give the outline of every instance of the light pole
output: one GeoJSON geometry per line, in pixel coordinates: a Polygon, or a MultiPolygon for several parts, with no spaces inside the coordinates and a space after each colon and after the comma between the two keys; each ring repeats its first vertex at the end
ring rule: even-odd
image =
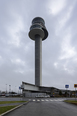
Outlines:
{"type": "Polygon", "coordinates": [[[7,83],[6,85],[6,95],[7,93],[7,83]]]}
{"type": "Polygon", "coordinates": [[[11,85],[9,85],[9,95],[11,92],[11,85]]]}

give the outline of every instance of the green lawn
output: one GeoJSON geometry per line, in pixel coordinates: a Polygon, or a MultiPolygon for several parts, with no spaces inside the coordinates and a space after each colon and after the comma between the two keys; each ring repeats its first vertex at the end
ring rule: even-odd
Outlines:
{"type": "Polygon", "coordinates": [[[17,106],[17,105],[13,106],[6,106],[0,107],[0,114],[1,114],[17,106]]]}
{"type": "Polygon", "coordinates": [[[13,103],[22,103],[27,101],[0,101],[0,104],[4,104],[13,103]]]}
{"type": "Polygon", "coordinates": [[[71,103],[77,105],[77,99],[76,101],[74,100],[66,100],[63,102],[71,103]]]}
{"type": "MultiPolygon", "coordinates": [[[[1,114],[9,110],[14,108],[15,107],[19,105],[15,105],[13,106],[4,106],[0,107],[0,114],[1,114]]],[[[28,101],[0,101],[0,104],[5,104],[18,103],[23,103],[28,101]]]]}

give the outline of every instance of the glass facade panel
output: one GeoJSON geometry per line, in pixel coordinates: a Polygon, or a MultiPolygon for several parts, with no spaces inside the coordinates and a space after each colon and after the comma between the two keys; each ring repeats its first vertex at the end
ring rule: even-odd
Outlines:
{"type": "Polygon", "coordinates": [[[30,29],[31,30],[37,28],[41,29],[43,28],[39,25],[32,25],[30,29]]]}

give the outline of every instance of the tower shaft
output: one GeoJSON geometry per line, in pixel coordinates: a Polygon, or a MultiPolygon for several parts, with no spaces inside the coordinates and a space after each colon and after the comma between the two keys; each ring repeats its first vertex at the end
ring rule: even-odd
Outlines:
{"type": "Polygon", "coordinates": [[[35,85],[38,86],[42,85],[42,37],[41,39],[40,35],[36,34],[38,35],[35,35],[35,85]]]}

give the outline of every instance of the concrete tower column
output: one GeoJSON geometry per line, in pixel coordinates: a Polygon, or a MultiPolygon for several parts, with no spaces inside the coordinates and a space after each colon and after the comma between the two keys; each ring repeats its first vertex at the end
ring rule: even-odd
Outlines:
{"type": "Polygon", "coordinates": [[[48,31],[46,29],[44,20],[40,17],[37,17],[33,19],[32,22],[32,26],[30,28],[29,37],[33,40],[35,41],[35,85],[37,86],[41,86],[42,84],[42,41],[46,39],[48,35],[48,31]]]}
{"type": "Polygon", "coordinates": [[[41,39],[40,35],[35,35],[35,85],[42,85],[42,37],[41,39]]]}

